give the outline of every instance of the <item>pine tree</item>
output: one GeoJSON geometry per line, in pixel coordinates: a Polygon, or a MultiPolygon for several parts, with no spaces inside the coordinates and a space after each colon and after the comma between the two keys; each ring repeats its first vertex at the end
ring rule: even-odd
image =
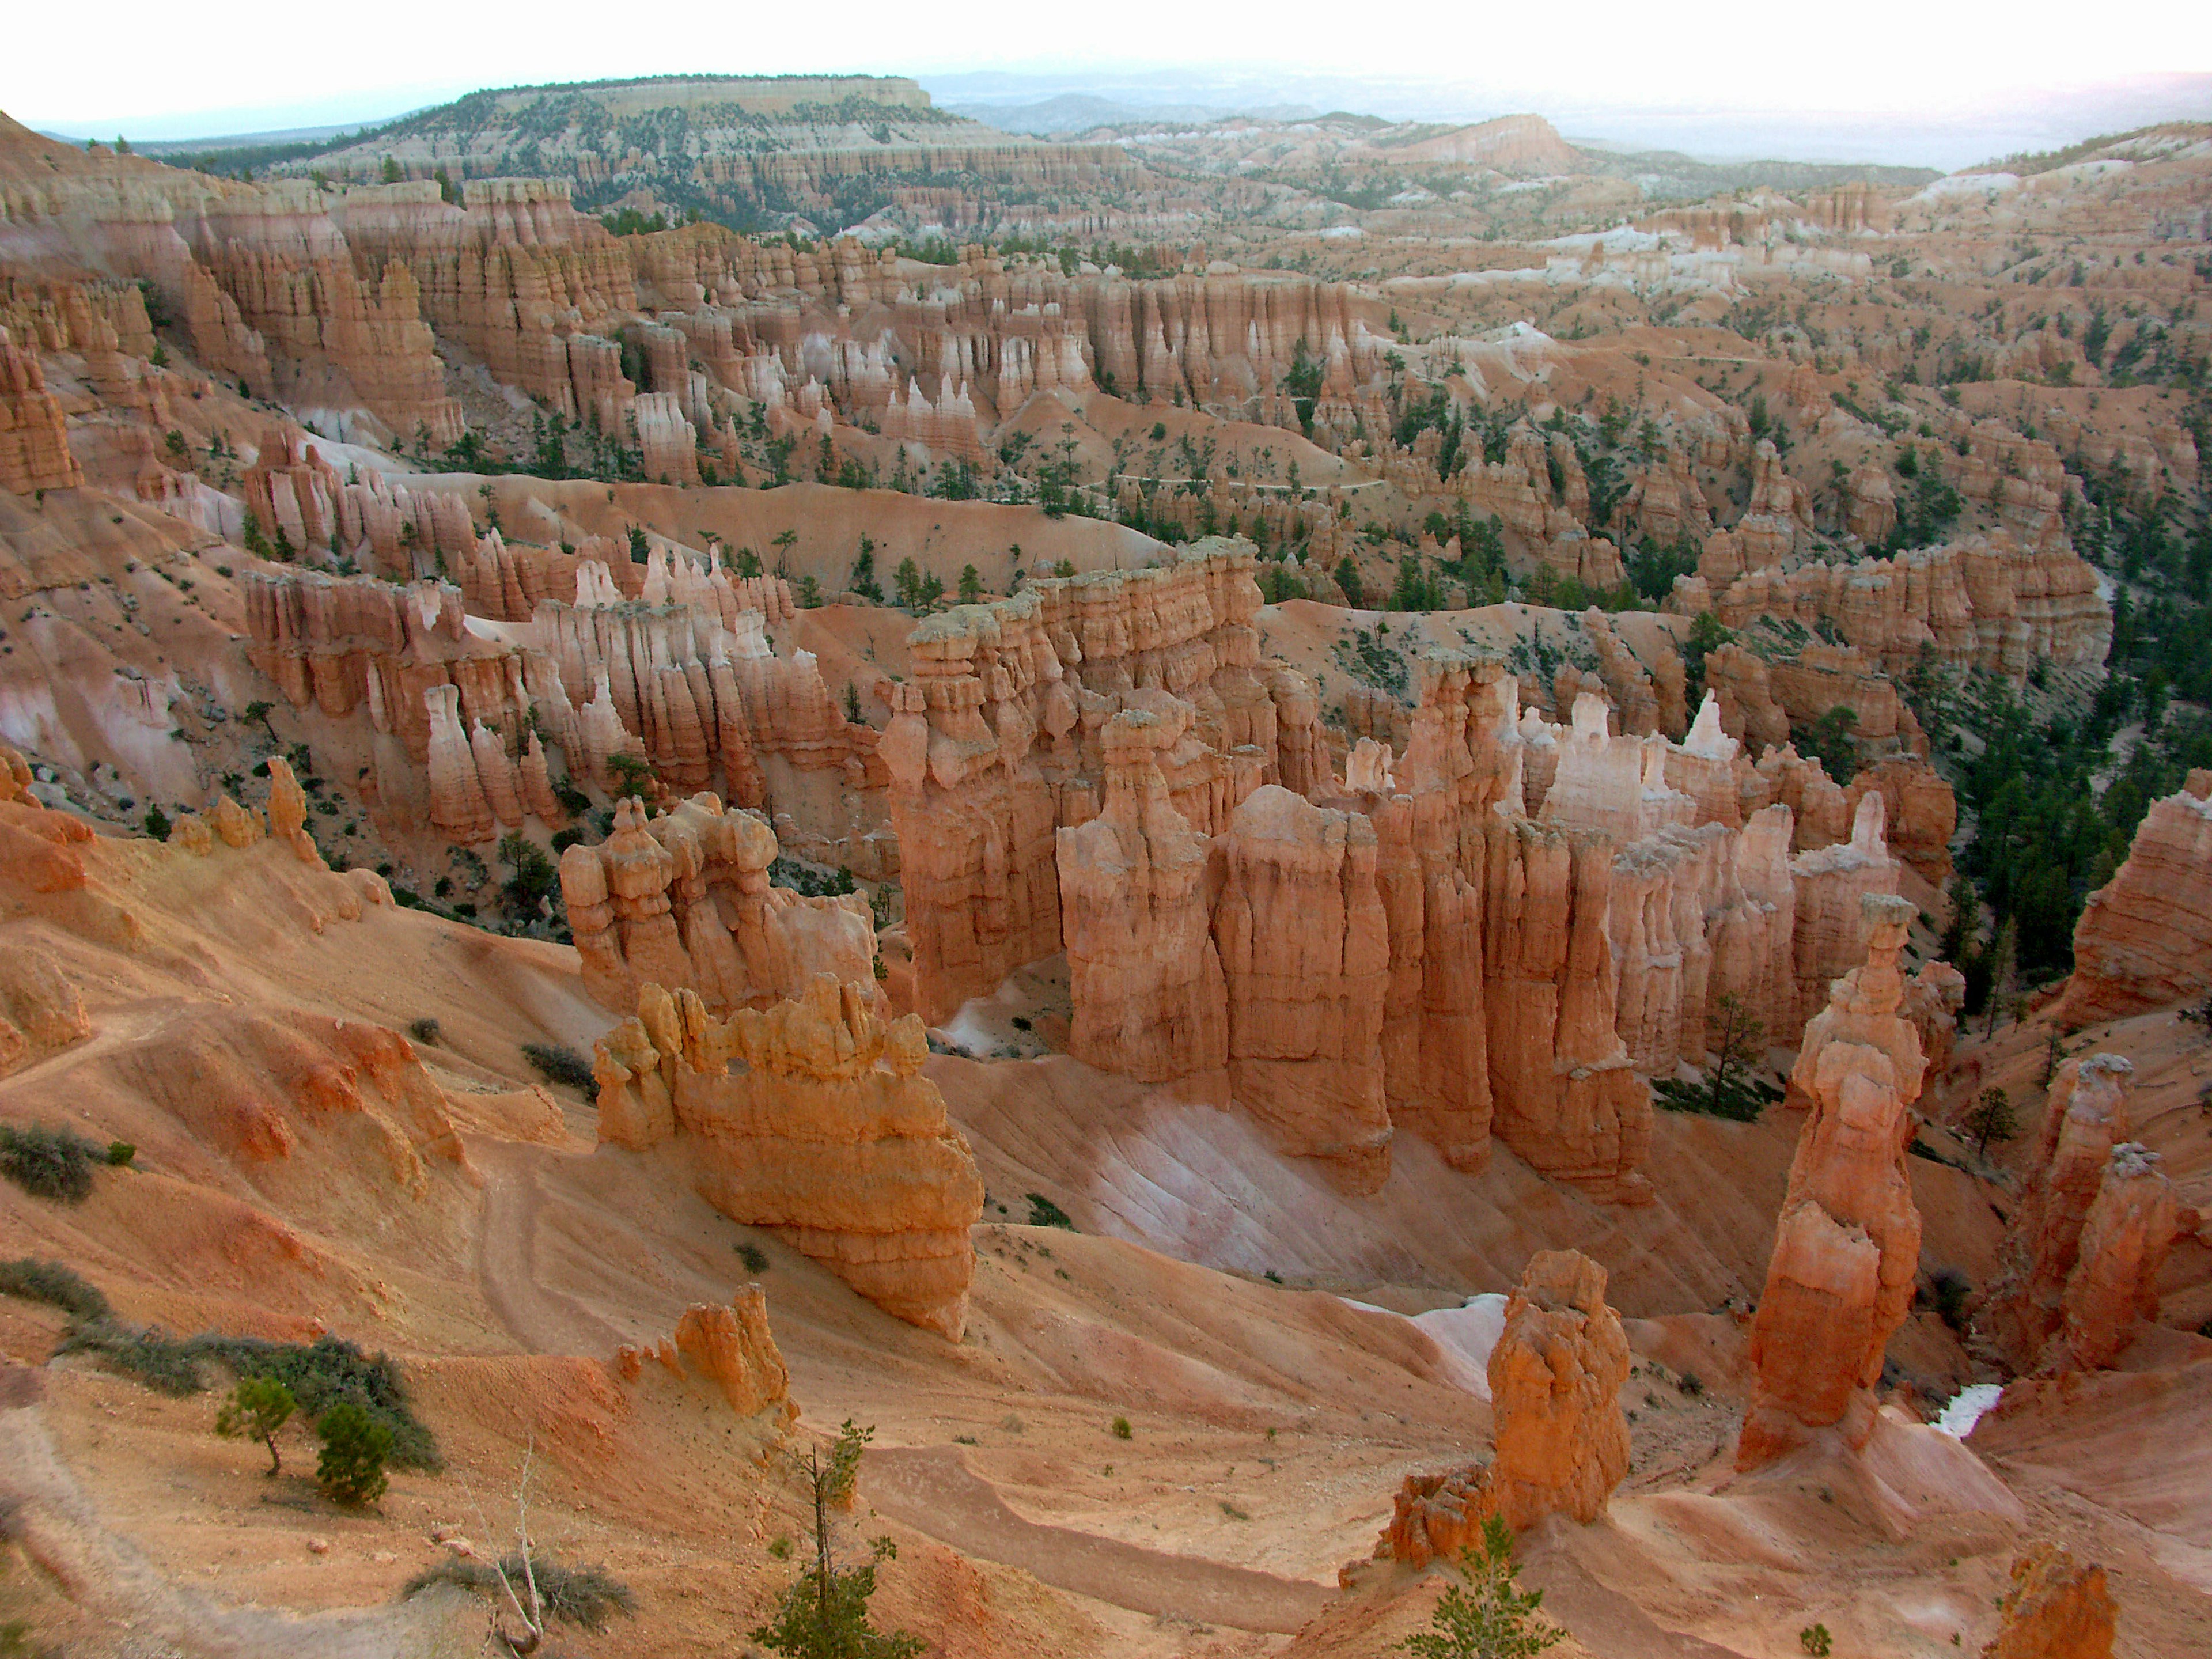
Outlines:
{"type": "Polygon", "coordinates": [[[813,1514],[816,1558],[811,1569],[787,1586],[775,1620],[750,1632],[750,1639],[789,1659],[910,1659],[927,1646],[921,1638],[902,1632],[878,1632],[867,1621],[867,1605],[875,1590],[877,1565],[896,1558],[896,1547],[888,1536],[873,1540],[869,1560],[844,1569],[836,1566],[831,1510],[849,1501],[860,1460],[873,1429],[856,1425],[848,1419],[824,1460],[818,1448],[811,1448],[800,1472],[807,1481],[813,1514]]]}
{"type": "Polygon", "coordinates": [[[1458,1565],[1467,1582],[1448,1587],[1432,1613],[1431,1629],[1407,1637],[1399,1650],[1419,1659],[1530,1659],[1561,1642],[1565,1632],[1530,1624],[1542,1601],[1542,1591],[1519,1591],[1516,1565],[1512,1560],[1513,1540],[1510,1528],[1495,1515],[1485,1518],[1481,1548],[1464,1549],[1458,1565]]]}

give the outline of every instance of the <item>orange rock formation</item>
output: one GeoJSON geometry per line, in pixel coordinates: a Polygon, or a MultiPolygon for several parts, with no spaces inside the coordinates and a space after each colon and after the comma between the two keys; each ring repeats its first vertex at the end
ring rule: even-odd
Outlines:
{"type": "Polygon", "coordinates": [[[635,1007],[644,984],[690,989],[717,1012],[757,1006],[801,994],[818,974],[871,986],[875,933],[867,905],[856,895],[807,898],[770,884],[768,872],[778,852],[775,836],[757,817],[702,793],[649,820],[634,799],[619,805],[613,830],[603,844],[570,846],[562,855],[558,872],[587,991],[607,1009],[635,1007]]]}
{"type": "Polygon", "coordinates": [[[1605,1302],[1606,1270],[1577,1251],[1540,1251],[1531,1259],[1507,1308],[1504,1328],[1488,1361],[1497,1453],[1488,1476],[1498,1513],[1520,1530],[1556,1512],[1585,1523],[1595,1519],[1629,1468],[1630,1434],[1617,1397],[1628,1376],[1631,1352],[1620,1322],[1605,1302]]]}
{"type": "Polygon", "coordinates": [[[1917,1273],[1920,1224],[1904,1160],[1912,1123],[1907,1109],[1920,1092],[1924,1068],[1917,1032],[1898,1012],[1905,990],[1898,964],[1913,908],[1893,895],[1863,898],[1868,939],[1866,963],[1834,984],[1827,1007],[1808,1025],[1792,1081],[1814,1103],[1794,1159],[1747,1356],[1757,1377],[1736,1452],[1739,1468],[1754,1468],[1784,1454],[1815,1431],[1838,1427],[1848,1446],[1863,1446],[1875,1423],[1875,1395],[1888,1340],[1905,1319],[1917,1273]]]}
{"type": "Polygon", "coordinates": [[[2063,1547],[2044,1543],[2013,1562],[2010,1589],[2001,1598],[2004,1617],[2002,1629],[1982,1650],[1983,1659],[2112,1659],[2118,1611],[2102,1565],[2080,1563],[2063,1547]]]}
{"type": "Polygon", "coordinates": [[[2106,887],[2092,894],[2075,926],[2075,969],[2053,1012],[2062,1024],[2079,1027],[2182,1002],[2212,989],[2212,771],[2192,771],[2183,790],[2154,803],[2136,831],[2127,858],[2106,887]]]}
{"type": "Polygon", "coordinates": [[[772,1229],[894,1316],[960,1340],[974,1259],[967,1230],[981,1214],[983,1188],[965,1140],[949,1125],[937,1086],[918,1074],[927,1052],[923,1026],[912,1014],[887,1024],[876,1018],[872,985],[845,984],[821,973],[794,1000],[714,1019],[695,992],[641,987],[637,1015],[617,1024],[596,1048],[601,1141],[641,1152],[672,1139],[688,1155],[701,1196],[738,1222],[772,1229]]]}

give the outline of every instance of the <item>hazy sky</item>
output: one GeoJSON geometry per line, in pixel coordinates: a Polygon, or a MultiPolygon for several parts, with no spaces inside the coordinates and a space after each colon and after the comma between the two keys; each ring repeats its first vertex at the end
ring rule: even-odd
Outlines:
{"type": "Polygon", "coordinates": [[[1131,84],[1230,73],[1259,101],[1271,87],[1314,76],[1413,86],[1409,112],[1464,118],[1530,108],[1602,137],[1607,112],[1753,111],[1766,118],[1834,115],[1870,130],[1991,108],[2033,109],[2039,94],[2149,74],[2212,70],[2212,4],[2177,0],[2105,0],[2098,5],[1877,0],[1814,7],[1764,0],[1706,0],[1692,6],[1588,0],[1572,8],[1443,2],[1378,6],[1123,0],[1109,8],[976,0],[954,8],[893,0],[636,11],[637,28],[623,27],[623,7],[554,0],[525,8],[453,0],[382,0],[372,7],[309,6],[197,14],[141,0],[107,0],[95,9],[31,0],[11,20],[0,63],[0,111],[43,130],[161,138],[378,119],[478,87],[672,73],[878,72],[961,79],[998,70],[1050,80],[1108,72],[1127,96],[1131,84]]]}

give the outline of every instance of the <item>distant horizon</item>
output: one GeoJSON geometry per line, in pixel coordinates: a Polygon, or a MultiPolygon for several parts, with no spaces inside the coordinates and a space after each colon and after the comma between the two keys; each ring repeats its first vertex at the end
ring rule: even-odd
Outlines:
{"type": "Polygon", "coordinates": [[[1316,74],[1266,65],[1184,66],[1169,70],[1104,65],[1064,68],[1018,66],[939,72],[870,67],[690,70],[398,85],[286,105],[231,106],[131,119],[38,121],[1,102],[9,116],[56,139],[168,146],[295,143],[376,129],[483,90],[528,86],[574,86],[657,79],[865,76],[916,82],[939,106],[986,120],[1066,97],[1091,98],[1140,111],[1149,107],[1237,109],[1297,106],[1401,121],[1470,125],[1520,114],[1542,117],[1571,143],[1611,150],[1676,152],[1704,163],[1768,161],[1833,166],[1913,167],[1949,173],[2166,121],[2212,121],[2212,73],[2165,71],[2038,88],[1997,91],[1913,118],[1882,109],[1765,109],[1749,105],[1613,102],[1598,108],[1580,99],[1510,100],[1510,93],[1410,78],[1316,74]]]}

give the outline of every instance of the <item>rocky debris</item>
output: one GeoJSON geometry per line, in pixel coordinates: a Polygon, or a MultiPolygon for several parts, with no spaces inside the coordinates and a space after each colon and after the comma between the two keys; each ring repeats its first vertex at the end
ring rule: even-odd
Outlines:
{"type": "Polygon", "coordinates": [[[2013,1562],[2010,1589],[2001,1598],[2004,1622],[1998,1634],[1982,1647],[1983,1659],[2112,1659],[2118,1610],[2101,1565],[2080,1563],[2062,1547],[2043,1543],[2013,1562]]]}
{"type": "Polygon", "coordinates": [[[763,1005],[800,994],[817,974],[873,987],[874,926],[865,900],[855,895],[809,897],[770,884],[769,871],[779,851],[775,835],[757,817],[702,793],[650,819],[635,799],[620,804],[609,838],[597,846],[573,845],[562,854],[559,866],[564,901],[589,994],[611,1012],[635,1006],[644,983],[694,990],[716,1012],[763,1005]]]}
{"type": "Polygon", "coordinates": [[[1555,1512],[1587,1524],[1603,1511],[1609,1494],[1628,1472],[1631,1439],[1617,1395],[1627,1379],[1631,1355],[1624,1328],[1604,1299],[1607,1270],[1577,1251],[1540,1251],[1530,1261],[1506,1309],[1504,1328],[1491,1355],[1487,1368],[1495,1425],[1496,1456],[1487,1473],[1497,1510],[1510,1526],[1522,1530],[1555,1512]]]}
{"type": "Polygon", "coordinates": [[[845,983],[821,973],[795,999],[714,1019],[696,992],[641,986],[635,1016],[622,1022],[596,1046],[600,1140],[640,1152],[672,1140],[684,1154],[699,1194],[733,1220],[772,1230],[892,1316],[959,1340],[974,1260],[968,1230],[981,1213],[982,1186],[966,1141],[948,1121],[942,1095],[920,1072],[928,1051],[924,1027],[914,1014],[887,1023],[877,1018],[873,984],[845,983]]]}
{"type": "MultiPolygon", "coordinates": [[[[1464,1550],[1480,1547],[1483,1519],[1497,1511],[1497,1496],[1490,1483],[1491,1464],[1476,1462],[1459,1469],[1428,1474],[1408,1474],[1395,1498],[1393,1514],[1374,1550],[1374,1559],[1397,1561],[1418,1571],[1435,1560],[1455,1561],[1464,1550]]],[[[1352,1569],[1340,1577],[1349,1580],[1352,1569]]]]}
{"type": "Polygon", "coordinates": [[[1898,963],[1913,910],[1909,902],[1890,895],[1862,898],[1868,941],[1866,963],[1834,984],[1827,1008],[1808,1024],[1790,1086],[1812,1106],[1793,1159],[1766,1280],[1747,1351],[1756,1382],[1738,1445],[1737,1467],[1753,1469],[1782,1455],[1816,1431],[1835,1427],[1853,1449],[1865,1445],[1876,1419],[1875,1395],[1887,1342],[1906,1316],[1917,1279],[1921,1226],[1904,1159],[1913,1121],[1907,1109],[1921,1091],[1924,1066],[1916,1030],[1899,1012],[1905,988],[1898,963]]]}
{"type": "Polygon", "coordinates": [[[2063,1025],[2072,1029],[2201,998],[2212,986],[2212,771],[2192,770],[2182,791],[2153,803],[2136,831],[2127,858],[2106,886],[2090,896],[2075,929],[2075,968],[2052,1013],[2063,1025]]]}
{"type": "Polygon", "coordinates": [[[2065,1319],[2068,1285],[2081,1260],[2082,1236],[2112,1163],[2113,1152],[2131,1133],[2127,1088],[2134,1064],[2122,1054],[2095,1054],[2069,1057],[2054,1074],[2028,1178],[1999,1248],[1997,1270],[1976,1314],[1976,1322],[2021,1372],[2034,1370],[2065,1319]]]}

